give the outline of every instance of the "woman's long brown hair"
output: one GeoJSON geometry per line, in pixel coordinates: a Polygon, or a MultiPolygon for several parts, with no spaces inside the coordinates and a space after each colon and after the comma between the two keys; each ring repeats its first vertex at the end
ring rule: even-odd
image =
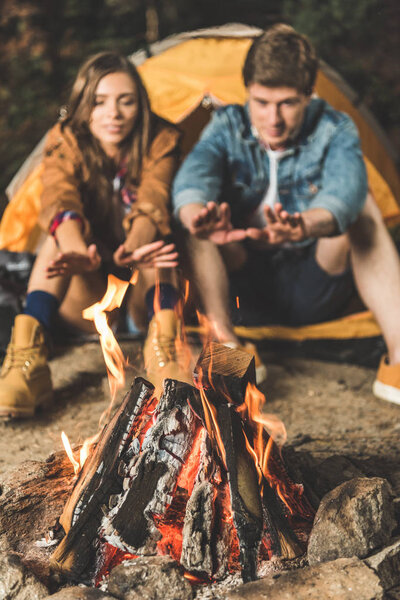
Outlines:
{"type": "Polygon", "coordinates": [[[88,204],[95,203],[95,209],[96,217],[100,220],[106,216],[112,194],[112,178],[115,173],[115,166],[112,160],[106,156],[98,140],[91,134],[89,124],[92,111],[95,105],[95,96],[97,87],[101,79],[109,74],[119,72],[128,74],[131,78],[136,89],[136,98],[138,105],[138,115],[132,132],[124,142],[121,149],[127,164],[127,182],[139,183],[144,155],[148,153],[152,137],[152,115],[147,92],[135,67],[126,57],[115,52],[103,52],[90,57],[81,67],[74,83],[67,108],[67,115],[63,122],[63,127],[69,126],[76,137],[90,176],[88,184],[88,204]]]}

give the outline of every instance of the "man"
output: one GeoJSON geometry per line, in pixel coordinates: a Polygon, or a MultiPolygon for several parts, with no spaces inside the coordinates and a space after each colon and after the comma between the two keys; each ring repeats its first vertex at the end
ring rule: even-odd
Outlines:
{"type": "Polygon", "coordinates": [[[377,396],[400,404],[400,261],[377,207],[368,191],[366,173],[356,128],[348,116],[335,110],[322,100],[312,97],[318,64],[315,52],[308,40],[287,25],[277,24],[254,41],[245,60],[243,76],[249,99],[245,106],[231,105],[217,111],[196,145],[183,164],[175,180],[173,194],[174,210],[184,230],[189,273],[203,308],[218,340],[229,345],[239,345],[233,329],[229,306],[230,297],[238,295],[241,309],[247,301],[253,321],[277,322],[294,325],[318,322],[336,317],[345,306],[353,293],[353,276],[362,299],[375,315],[385,338],[389,355],[382,359],[373,391],[377,396]]]}

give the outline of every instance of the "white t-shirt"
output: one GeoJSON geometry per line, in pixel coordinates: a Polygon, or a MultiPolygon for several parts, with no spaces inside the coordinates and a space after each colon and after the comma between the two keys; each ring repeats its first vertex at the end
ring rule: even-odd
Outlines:
{"type": "Polygon", "coordinates": [[[261,228],[265,227],[266,223],[264,212],[264,206],[269,205],[272,209],[276,203],[279,202],[278,183],[278,164],[281,157],[285,150],[273,150],[267,146],[265,149],[268,155],[270,170],[270,182],[263,199],[252,216],[249,223],[250,226],[261,228]]]}

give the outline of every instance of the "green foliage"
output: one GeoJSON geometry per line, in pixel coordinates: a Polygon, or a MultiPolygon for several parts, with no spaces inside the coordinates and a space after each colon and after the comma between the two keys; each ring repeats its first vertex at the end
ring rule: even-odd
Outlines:
{"type": "Polygon", "coordinates": [[[398,70],[399,38],[398,34],[399,12],[395,0],[359,0],[352,2],[344,0],[283,0],[283,17],[299,31],[307,35],[313,42],[321,58],[337,70],[352,87],[358,95],[359,101],[367,105],[378,120],[386,129],[395,144],[399,142],[399,107],[396,91],[399,92],[398,70]]]}
{"type": "Polygon", "coordinates": [[[0,86],[0,160],[2,167],[0,178],[0,189],[4,189],[19,166],[46,131],[56,120],[59,106],[66,102],[71,84],[82,61],[91,54],[106,49],[116,49],[128,55],[146,44],[146,10],[150,5],[158,14],[160,38],[182,31],[234,22],[242,22],[264,28],[274,22],[285,20],[311,38],[322,58],[338,70],[372,109],[389,132],[399,137],[400,109],[396,97],[399,85],[391,65],[397,58],[394,40],[399,38],[394,16],[397,10],[397,0],[359,0],[352,2],[345,0],[248,0],[232,0],[228,3],[211,0],[97,0],[26,0],[22,2],[4,0],[0,17],[0,40],[2,48],[0,67],[6,85],[0,86]]]}

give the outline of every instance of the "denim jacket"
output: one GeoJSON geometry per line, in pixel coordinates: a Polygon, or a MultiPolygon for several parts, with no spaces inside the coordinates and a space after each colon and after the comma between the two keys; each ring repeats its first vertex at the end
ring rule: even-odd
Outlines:
{"type": "MultiPolygon", "coordinates": [[[[301,129],[295,143],[282,154],[278,164],[278,187],[279,199],[285,209],[291,213],[317,207],[326,209],[332,213],[337,222],[339,232],[344,232],[357,217],[363,206],[367,192],[367,178],[357,130],[349,116],[332,108],[323,99],[312,99],[307,107],[301,129]]],[[[211,121],[204,130],[198,142],[183,163],[175,179],[173,187],[173,200],[174,212],[177,217],[181,207],[187,204],[226,201],[231,206],[233,227],[245,227],[248,220],[262,200],[269,184],[269,161],[267,153],[252,132],[248,105],[229,105],[215,112],[211,121]]]]}

